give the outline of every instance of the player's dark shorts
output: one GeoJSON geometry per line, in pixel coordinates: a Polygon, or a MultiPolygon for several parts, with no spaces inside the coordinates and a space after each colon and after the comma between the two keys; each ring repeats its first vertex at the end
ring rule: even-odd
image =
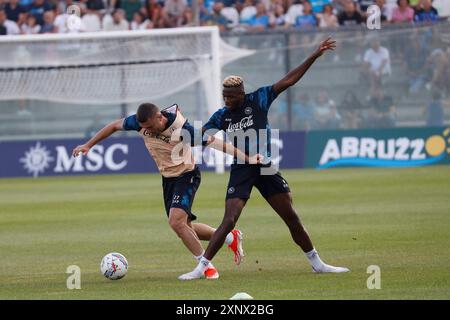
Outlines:
{"type": "Polygon", "coordinates": [[[171,178],[162,177],[163,193],[165,208],[168,217],[171,208],[179,208],[184,210],[188,215],[190,221],[196,220],[197,217],[190,211],[197,191],[201,181],[201,174],[197,166],[194,170],[187,172],[177,177],[169,177],[171,178]]]}
{"type": "Polygon", "coordinates": [[[290,192],[289,186],[287,182],[278,171],[269,175],[260,173],[263,166],[259,165],[238,164],[231,167],[230,177],[227,190],[226,199],[238,198],[243,199],[249,199],[253,186],[257,188],[263,197],[266,199],[273,195],[281,193],[286,193],[290,192]]]}

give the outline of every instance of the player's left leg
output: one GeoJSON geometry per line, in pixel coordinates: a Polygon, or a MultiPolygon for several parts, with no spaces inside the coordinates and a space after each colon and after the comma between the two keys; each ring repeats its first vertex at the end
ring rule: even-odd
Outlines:
{"type": "MultiPolygon", "coordinates": [[[[226,237],[224,242],[233,253],[234,255],[234,259],[236,264],[240,264],[240,259],[236,258],[241,256],[243,251],[242,246],[243,234],[241,230],[237,229],[233,229],[232,231],[228,233],[226,237]]],[[[191,226],[197,235],[200,240],[209,241],[212,237],[216,230],[216,229],[208,225],[201,223],[192,223],[191,226]]]]}
{"type": "Polygon", "coordinates": [[[178,208],[171,208],[170,210],[168,222],[173,231],[174,231],[188,249],[195,257],[202,256],[204,250],[200,242],[200,240],[195,231],[192,227],[188,220],[188,215],[184,209],[178,208]]]}
{"type": "Polygon", "coordinates": [[[307,257],[311,265],[314,272],[333,272],[337,273],[350,271],[347,268],[337,267],[325,264],[320,258],[314,247],[307,231],[301,222],[292,202],[292,198],[289,187],[285,179],[283,179],[279,173],[274,175],[260,176],[260,178],[255,185],[269,204],[282,219],[288,227],[294,241],[303,251],[307,257]]]}
{"type": "MultiPolygon", "coordinates": [[[[201,175],[199,169],[195,169],[178,177],[168,178],[163,178],[163,192],[165,205],[169,220],[169,225],[181,240],[186,247],[194,256],[198,263],[203,254],[204,250],[194,229],[191,222],[197,219],[191,210],[195,195],[201,181],[201,175]]],[[[218,275],[217,271],[211,263],[206,267],[205,272],[202,276],[208,279],[217,279],[218,275]]]]}

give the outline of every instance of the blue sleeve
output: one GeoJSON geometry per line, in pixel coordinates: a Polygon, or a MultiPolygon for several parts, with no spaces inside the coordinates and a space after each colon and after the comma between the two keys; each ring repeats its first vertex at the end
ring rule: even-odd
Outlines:
{"type": "Polygon", "coordinates": [[[132,115],[124,119],[123,124],[123,129],[128,131],[132,130],[136,131],[140,131],[141,129],[141,128],[137,120],[136,115],[132,115]]]}
{"type": "Polygon", "coordinates": [[[267,112],[269,110],[270,106],[275,99],[276,99],[277,95],[273,89],[273,86],[265,86],[267,87],[262,87],[257,90],[254,92],[252,94],[256,100],[257,104],[265,111],[267,112]]]}
{"type": "Polygon", "coordinates": [[[202,139],[202,133],[201,128],[197,129],[195,129],[187,120],[182,127],[182,128],[188,131],[190,135],[190,141],[184,141],[183,139],[183,143],[190,143],[191,147],[192,146],[202,145],[205,146],[207,141],[202,139]]]}
{"type": "Polygon", "coordinates": [[[204,130],[208,130],[213,129],[222,130],[222,116],[225,110],[224,111],[224,108],[217,111],[212,115],[208,121],[203,127],[204,130]]]}

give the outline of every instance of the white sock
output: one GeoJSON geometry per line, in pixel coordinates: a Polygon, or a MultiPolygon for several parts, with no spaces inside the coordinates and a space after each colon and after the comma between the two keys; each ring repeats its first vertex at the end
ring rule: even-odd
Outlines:
{"type": "Polygon", "coordinates": [[[316,250],[314,249],[309,252],[305,253],[312,267],[313,271],[317,273],[329,272],[336,273],[347,272],[351,271],[348,268],[344,267],[337,267],[324,263],[320,258],[316,250]]]}
{"type": "Polygon", "coordinates": [[[211,261],[207,259],[202,256],[197,267],[195,268],[202,272],[209,266],[210,266],[211,262],[211,261]]]}
{"type": "Polygon", "coordinates": [[[200,261],[203,256],[204,252],[204,250],[201,255],[197,256],[194,256],[197,262],[201,262],[200,261]]]}
{"type": "Polygon", "coordinates": [[[225,242],[226,245],[230,245],[232,243],[234,239],[234,235],[230,232],[226,237],[225,242]]]}
{"type": "Polygon", "coordinates": [[[323,268],[324,263],[320,258],[316,250],[314,248],[310,251],[305,253],[305,254],[309,261],[312,267],[317,270],[321,269],[322,266],[323,268]]]}

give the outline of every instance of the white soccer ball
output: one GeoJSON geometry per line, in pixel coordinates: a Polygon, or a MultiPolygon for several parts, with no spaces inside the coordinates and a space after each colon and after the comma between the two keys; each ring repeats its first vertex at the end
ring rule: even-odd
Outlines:
{"type": "Polygon", "coordinates": [[[104,256],[101,262],[100,267],[101,273],[107,278],[111,280],[117,280],[122,278],[126,275],[128,268],[128,263],[126,259],[122,254],[118,253],[109,253],[104,256]]]}

